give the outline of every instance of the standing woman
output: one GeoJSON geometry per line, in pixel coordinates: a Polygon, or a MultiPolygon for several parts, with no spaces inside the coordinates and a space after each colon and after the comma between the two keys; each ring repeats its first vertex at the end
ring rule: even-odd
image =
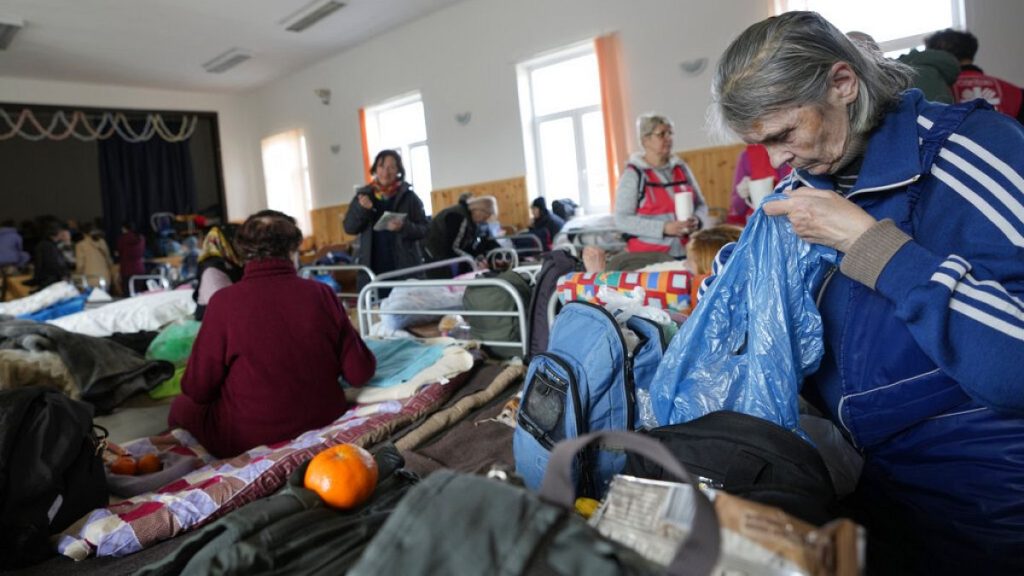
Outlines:
{"type": "Polygon", "coordinates": [[[405,171],[401,158],[395,150],[384,150],[377,154],[371,169],[373,180],[369,185],[358,189],[345,217],[343,226],[346,233],[359,236],[357,262],[370,267],[377,274],[422,264],[423,256],[420,242],[426,235],[428,226],[422,202],[404,179],[405,171]],[[384,230],[374,230],[374,226],[384,212],[395,212],[405,214],[404,220],[391,220],[384,230]]]}
{"type": "Polygon", "coordinates": [[[673,137],[673,124],[668,118],[654,114],[644,114],[637,119],[637,135],[644,150],[631,156],[618,182],[615,203],[615,223],[620,230],[630,236],[627,247],[630,252],[661,252],[673,257],[685,256],[685,245],[691,233],[701,228],[707,220],[708,210],[698,185],[688,166],[672,153],[673,137]],[[676,218],[675,197],[678,193],[692,195],[693,215],[681,221],[676,218]]]}

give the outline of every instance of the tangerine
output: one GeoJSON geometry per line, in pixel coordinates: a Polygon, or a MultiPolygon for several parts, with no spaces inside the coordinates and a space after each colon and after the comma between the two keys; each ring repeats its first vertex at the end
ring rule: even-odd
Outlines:
{"type": "Polygon", "coordinates": [[[129,456],[119,456],[110,466],[110,470],[113,474],[128,475],[135,475],[138,471],[137,463],[135,459],[129,456]]]}
{"type": "Polygon", "coordinates": [[[378,481],[378,467],[372,455],[364,449],[353,444],[344,443],[326,449],[317,454],[309,463],[304,479],[305,487],[315,492],[329,505],[336,508],[347,509],[360,505],[372,495],[378,481]]]}
{"type": "Polygon", "coordinates": [[[162,469],[162,463],[156,453],[148,453],[139,458],[137,465],[138,474],[148,474],[156,472],[162,469]]]}

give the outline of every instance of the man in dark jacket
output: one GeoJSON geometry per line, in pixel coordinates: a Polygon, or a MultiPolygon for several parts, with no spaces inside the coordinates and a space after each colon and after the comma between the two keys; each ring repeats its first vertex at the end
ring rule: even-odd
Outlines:
{"type": "Polygon", "coordinates": [[[555,237],[565,224],[563,219],[549,211],[544,197],[538,197],[531,204],[532,223],[528,231],[539,238],[545,250],[549,250],[555,237]]]}
{"type": "Polygon", "coordinates": [[[43,230],[43,237],[36,245],[33,258],[34,272],[32,279],[25,283],[34,287],[35,292],[45,287],[65,279],[69,276],[72,268],[64,257],[58,243],[62,233],[66,230],[61,223],[55,220],[46,221],[43,230]]]}
{"type": "MultiPolygon", "coordinates": [[[[493,196],[473,197],[460,197],[457,204],[444,209],[432,219],[425,241],[426,258],[429,263],[465,255],[476,258],[483,255],[486,245],[480,236],[480,225],[497,216],[497,202],[493,196]]],[[[450,278],[460,270],[451,266],[427,271],[427,276],[433,278],[450,278]]]]}

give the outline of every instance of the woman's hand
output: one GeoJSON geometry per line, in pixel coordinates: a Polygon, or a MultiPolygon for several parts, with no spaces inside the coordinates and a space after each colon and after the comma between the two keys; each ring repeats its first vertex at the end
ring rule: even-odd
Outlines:
{"type": "Polygon", "coordinates": [[[388,221],[386,225],[387,229],[392,232],[396,232],[401,230],[404,225],[404,219],[393,219],[388,221]]]}
{"type": "Polygon", "coordinates": [[[666,221],[663,227],[663,235],[667,237],[680,237],[689,234],[699,228],[699,220],[695,217],[691,217],[686,220],[680,221],[666,221]]]}
{"type": "Polygon", "coordinates": [[[836,192],[810,188],[800,188],[788,192],[789,199],[766,202],[762,205],[765,214],[771,216],[787,216],[798,236],[808,242],[831,247],[845,253],[862,234],[876,223],[876,219],[852,202],[836,192]]]}
{"type": "Polygon", "coordinates": [[[364,209],[369,210],[373,208],[373,203],[371,198],[366,194],[359,194],[357,197],[359,205],[364,209]]]}

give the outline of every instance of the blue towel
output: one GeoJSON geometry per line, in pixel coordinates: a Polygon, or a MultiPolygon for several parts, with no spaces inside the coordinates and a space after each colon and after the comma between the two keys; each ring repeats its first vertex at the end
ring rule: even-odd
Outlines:
{"type": "Polygon", "coordinates": [[[30,313],[17,316],[18,319],[29,320],[41,322],[80,312],[84,310],[87,298],[87,294],[83,294],[71,298],[60,301],[46,308],[30,313]]]}
{"type": "Polygon", "coordinates": [[[414,340],[405,339],[375,340],[366,340],[367,347],[375,354],[377,362],[376,373],[367,386],[384,388],[400,384],[408,380],[424,369],[434,364],[441,356],[445,345],[427,345],[414,340]]]}

